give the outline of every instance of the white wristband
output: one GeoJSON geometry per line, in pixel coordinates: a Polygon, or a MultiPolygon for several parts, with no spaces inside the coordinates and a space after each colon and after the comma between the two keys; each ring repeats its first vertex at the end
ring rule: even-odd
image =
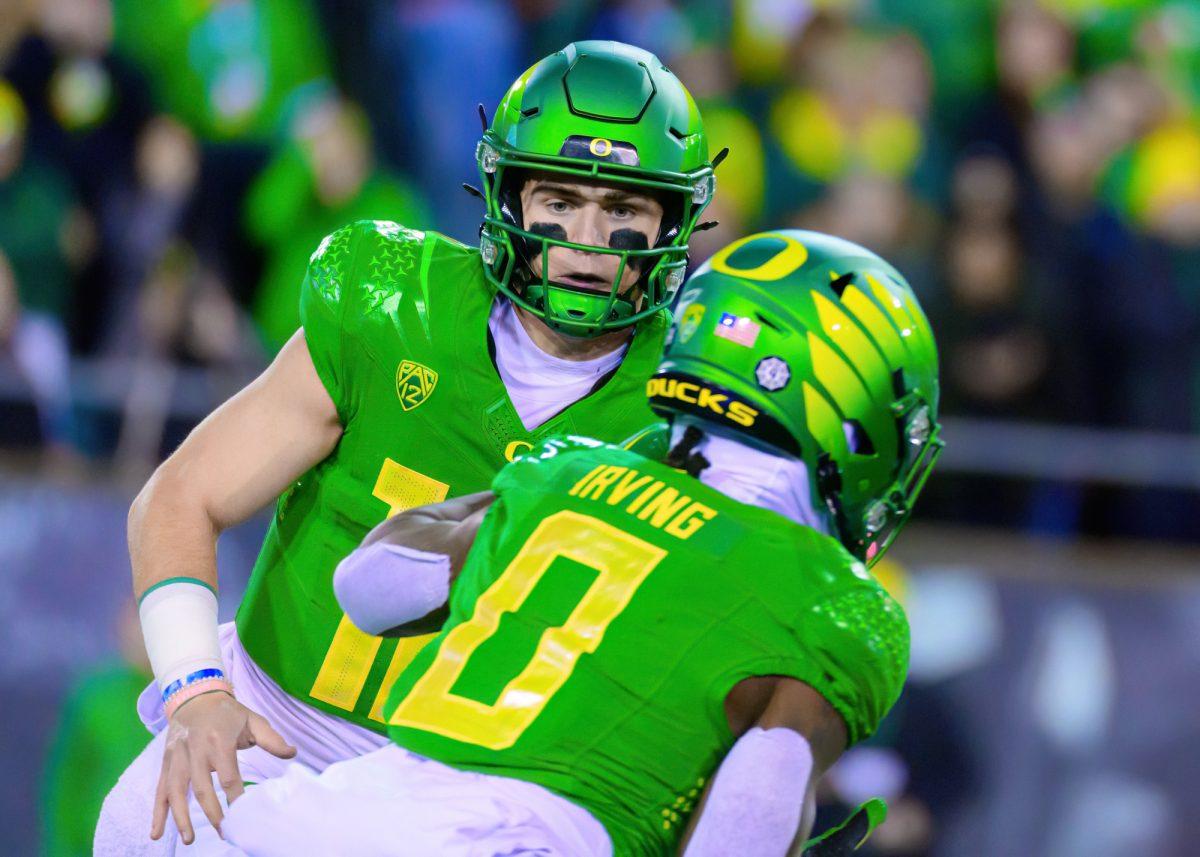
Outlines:
{"type": "Polygon", "coordinates": [[[217,669],[224,675],[225,671],[217,634],[217,599],[214,591],[204,582],[194,578],[173,578],[153,586],[144,593],[139,602],[139,613],[146,649],[160,692],[199,671],[217,669]]]}

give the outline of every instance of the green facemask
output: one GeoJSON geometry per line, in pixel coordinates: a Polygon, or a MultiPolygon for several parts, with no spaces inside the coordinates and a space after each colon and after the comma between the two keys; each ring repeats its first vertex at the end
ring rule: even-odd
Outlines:
{"type": "Polygon", "coordinates": [[[705,134],[696,105],[683,85],[650,53],[615,41],[576,42],[534,65],[516,81],[505,96],[476,150],[487,210],[481,229],[481,252],[488,280],[500,291],[554,329],[573,336],[589,337],[632,325],[669,305],[684,278],[689,238],[715,187],[705,134]],[[665,200],[663,227],[645,249],[612,248],[578,243],[526,230],[520,209],[519,182],[527,171],[551,172],[566,182],[590,182],[621,186],[665,200]],[[607,291],[595,292],[548,280],[549,250],[556,247],[619,256],[618,271],[607,291]],[[621,289],[622,278],[631,267],[640,272],[633,288],[621,289]],[[531,260],[542,256],[541,278],[532,276],[531,260]]]}

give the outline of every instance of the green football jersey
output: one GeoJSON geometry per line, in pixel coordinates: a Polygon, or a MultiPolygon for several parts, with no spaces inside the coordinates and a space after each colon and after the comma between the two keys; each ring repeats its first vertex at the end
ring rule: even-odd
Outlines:
{"type": "Polygon", "coordinates": [[[552,441],[501,471],[492,485],[497,495],[451,594],[450,615],[442,631],[400,676],[385,707],[392,739],[412,751],[456,767],[535,782],[589,810],[608,829],[617,855],[664,853],[674,848],[703,786],[734,743],[723,708],[727,694],[741,679],[758,675],[787,675],[809,684],[826,698],[845,720],[851,744],[870,736],[899,695],[907,669],[909,628],[901,608],[836,540],[763,509],[738,503],[679,471],[622,449],[579,438],[552,441]]]}
{"type": "Polygon", "coordinates": [[[282,494],[237,617],[239,638],[256,663],[287,692],[322,709],[382,732],[382,707],[391,683],[427,639],[387,640],[359,632],[338,607],[331,586],[333,570],[375,524],[404,509],[486,489],[503,465],[553,433],[582,432],[617,441],[654,420],[643,390],[659,359],[668,319],[658,315],[639,326],[624,361],[605,384],[534,431],[525,430],[497,372],[490,351],[488,317],[496,295],[485,281],[478,251],[440,235],[409,230],[390,222],[362,221],[331,234],[313,254],[301,293],[301,314],[305,338],[317,372],[337,408],[345,432],[333,452],[282,494]]]}

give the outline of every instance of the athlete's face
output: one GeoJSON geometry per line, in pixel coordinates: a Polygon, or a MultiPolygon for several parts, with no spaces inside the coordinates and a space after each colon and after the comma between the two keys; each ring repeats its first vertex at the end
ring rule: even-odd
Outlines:
{"type": "MultiPolygon", "coordinates": [[[[647,249],[657,240],[663,215],[663,206],[657,199],[621,185],[574,181],[551,174],[534,174],[525,181],[520,195],[526,230],[576,243],[628,249],[647,249]]],[[[610,290],[620,262],[619,256],[551,246],[548,253],[549,280],[605,293],[610,290]]],[[[620,292],[624,293],[637,281],[641,272],[636,264],[629,264],[622,273],[620,292]]],[[[543,260],[541,253],[535,253],[529,262],[536,278],[542,277],[543,260]]]]}

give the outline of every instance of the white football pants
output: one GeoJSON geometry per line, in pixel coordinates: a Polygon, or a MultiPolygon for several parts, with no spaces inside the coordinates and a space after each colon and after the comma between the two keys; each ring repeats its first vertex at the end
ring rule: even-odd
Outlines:
{"type": "Polygon", "coordinates": [[[303,854],[371,857],[612,857],[612,845],[604,828],[589,812],[533,783],[459,770],[409,752],[393,744],[370,754],[331,766],[319,775],[295,763],[282,776],[249,788],[231,809],[222,827],[229,845],[243,849],[234,853],[266,857],[303,854]]]}
{"type": "MultiPolygon", "coordinates": [[[[155,737],[129,766],[104,801],[94,840],[94,857],[138,857],[142,855],[160,857],[207,857],[243,853],[228,846],[213,828],[193,796],[190,801],[190,814],[196,838],[191,846],[182,846],[174,820],[168,815],[165,833],[157,843],[149,838],[154,799],[161,770],[166,734],[166,722],[156,682],[152,682],[138,701],[138,714],[155,737]]],[[[288,695],[256,666],[240,644],[233,622],[219,627],[219,637],[224,661],[239,702],[263,716],[297,751],[296,761],[319,772],[334,763],[364,755],[389,743],[386,737],[317,709],[288,695]]],[[[239,768],[244,781],[258,783],[282,775],[290,763],[256,747],[238,752],[239,768]]],[[[214,773],[214,787],[224,809],[227,805],[214,773]]]]}

